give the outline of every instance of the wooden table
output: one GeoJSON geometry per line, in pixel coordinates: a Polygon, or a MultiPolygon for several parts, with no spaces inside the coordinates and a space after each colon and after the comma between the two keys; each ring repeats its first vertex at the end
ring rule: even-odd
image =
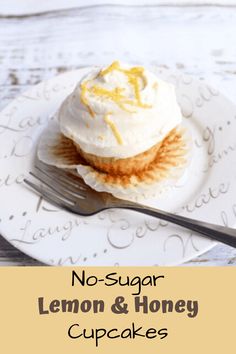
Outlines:
{"type": "MultiPolygon", "coordinates": [[[[16,96],[41,81],[68,70],[94,64],[103,64],[118,59],[138,64],[157,65],[181,71],[206,80],[216,86],[230,98],[236,102],[236,12],[235,1],[228,1],[232,6],[189,6],[159,5],[157,1],[149,2],[148,6],[142,6],[142,1],[135,2],[140,6],[128,5],[121,5],[116,0],[117,5],[101,5],[100,1],[91,1],[96,5],[88,6],[86,1],[69,1],[70,8],[66,8],[66,1],[51,1],[47,8],[38,5],[34,7],[32,1],[27,0],[31,6],[18,10],[19,2],[15,2],[15,6],[0,5],[0,108],[4,107],[16,96]]],[[[218,245],[211,251],[185,265],[236,265],[236,249],[222,245],[218,245]]],[[[0,236],[0,265],[39,265],[39,263],[24,255],[0,236]]],[[[8,3],[14,5],[13,0],[8,3]]]]}

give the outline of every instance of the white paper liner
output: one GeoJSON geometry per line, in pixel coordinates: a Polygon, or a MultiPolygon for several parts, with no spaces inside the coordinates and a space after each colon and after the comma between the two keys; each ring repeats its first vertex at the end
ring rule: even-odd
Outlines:
{"type": "Polygon", "coordinates": [[[113,176],[103,173],[88,165],[79,155],[72,141],[62,135],[60,131],[59,125],[56,121],[52,121],[43,133],[39,143],[37,152],[39,160],[49,165],[64,169],[72,169],[76,170],[78,174],[90,187],[99,192],[107,192],[121,199],[135,200],[135,201],[148,198],[157,197],[170,190],[183,175],[190,161],[191,149],[191,139],[187,131],[181,126],[176,129],[167,139],[169,139],[160,149],[156,160],[148,170],[139,175],[123,176],[113,176]]]}
{"type": "Polygon", "coordinates": [[[59,125],[57,121],[53,120],[49,124],[45,130],[44,130],[39,142],[37,150],[37,155],[40,160],[45,163],[62,169],[76,169],[80,163],[80,159],[72,141],[66,138],[61,134],[59,125]]]}

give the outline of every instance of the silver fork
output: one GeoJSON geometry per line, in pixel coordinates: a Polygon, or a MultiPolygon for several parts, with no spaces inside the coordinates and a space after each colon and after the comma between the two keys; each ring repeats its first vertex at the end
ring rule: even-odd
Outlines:
{"type": "Polygon", "coordinates": [[[155,217],[178,225],[203,235],[231,246],[236,247],[236,229],[208,223],[188,218],[178,215],[129,201],[118,199],[107,193],[97,192],[88,186],[76,175],[72,171],[67,171],[43,164],[39,161],[37,161],[34,172],[30,172],[30,175],[36,179],[39,183],[35,183],[26,178],[24,182],[41,195],[49,202],[59,207],[79,215],[86,216],[90,216],[107,209],[116,208],[128,209],[155,217]]]}

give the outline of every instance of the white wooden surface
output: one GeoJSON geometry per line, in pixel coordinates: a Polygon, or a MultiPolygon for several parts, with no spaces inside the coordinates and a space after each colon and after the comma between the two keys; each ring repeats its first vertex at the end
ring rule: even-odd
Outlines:
{"type": "Polygon", "coordinates": [[[146,1],[140,0],[52,0],[48,1],[28,0],[8,0],[6,1],[2,0],[0,3],[0,12],[2,15],[9,16],[13,15],[19,16],[28,14],[43,13],[54,10],[71,9],[81,7],[107,5],[130,6],[142,6],[145,4],[146,7],[155,5],[164,6],[172,5],[179,6],[185,5],[192,6],[212,5],[225,6],[233,6],[236,4],[236,0],[144,0],[146,1]]]}
{"type": "MultiPolygon", "coordinates": [[[[90,2],[91,6],[87,6],[85,1],[68,1],[68,9],[64,1],[50,2],[51,6],[44,8],[40,5],[33,6],[33,0],[18,2],[12,0],[7,2],[0,2],[0,109],[20,93],[43,80],[65,71],[87,65],[107,63],[114,59],[119,59],[133,63],[149,65],[157,65],[179,70],[210,82],[236,102],[236,12],[235,1],[228,1],[222,6],[201,6],[197,5],[187,6],[173,5],[163,6],[163,2],[153,1],[151,6],[142,6],[141,1],[132,1],[136,6],[129,4],[125,6],[120,5],[101,5],[101,1],[94,6],[95,1],[90,2]]],[[[236,265],[236,250],[220,244],[211,251],[186,264],[188,265],[236,265]]],[[[22,254],[0,237],[0,265],[39,265],[39,263],[22,254]]]]}

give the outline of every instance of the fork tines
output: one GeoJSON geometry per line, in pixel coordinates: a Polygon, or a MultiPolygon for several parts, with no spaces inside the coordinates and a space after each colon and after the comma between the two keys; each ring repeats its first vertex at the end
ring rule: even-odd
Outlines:
{"type": "Polygon", "coordinates": [[[74,211],[73,205],[74,207],[78,199],[82,200],[86,198],[86,193],[89,187],[79,178],[74,175],[68,171],[59,169],[55,167],[41,164],[37,164],[34,171],[29,174],[41,183],[37,184],[27,179],[24,180],[24,182],[43,196],[47,201],[60,207],[63,207],[70,210],[70,211],[74,211]]]}

